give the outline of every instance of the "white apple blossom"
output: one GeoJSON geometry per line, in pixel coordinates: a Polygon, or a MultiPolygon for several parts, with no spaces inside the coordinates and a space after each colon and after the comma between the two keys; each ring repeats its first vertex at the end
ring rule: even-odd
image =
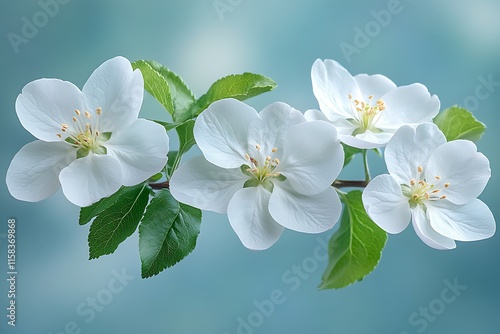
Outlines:
{"type": "Polygon", "coordinates": [[[340,216],[341,204],[338,195],[331,185],[342,169],[344,157],[334,126],[324,121],[307,122],[303,114],[284,103],[275,103],[268,106],[259,113],[248,105],[233,99],[225,99],[213,103],[197,118],[194,129],[194,137],[204,156],[191,159],[181,165],[169,181],[172,194],[177,200],[205,210],[228,214],[229,222],[243,244],[247,248],[259,250],[272,246],[279,238],[285,228],[307,233],[319,233],[332,228],[340,216]]]}
{"type": "Polygon", "coordinates": [[[370,182],[364,191],[362,198],[367,213],[374,222],[389,233],[400,233],[406,228],[411,220],[418,236],[429,246],[438,249],[452,249],[456,247],[455,241],[471,241],[484,239],[493,236],[496,227],[494,218],[488,206],[477,198],[485,187],[491,174],[488,158],[477,151],[475,144],[470,141],[458,140],[447,142],[445,137],[435,124],[427,123],[414,128],[405,126],[398,130],[386,147],[385,159],[390,175],[379,175],[370,182]]]}
{"type": "Polygon", "coordinates": [[[397,130],[404,125],[416,126],[422,123],[431,121],[437,114],[440,108],[440,102],[437,96],[431,96],[425,86],[417,83],[406,86],[397,87],[391,80],[382,75],[373,75],[361,74],[353,76],[337,62],[329,59],[322,61],[318,58],[313,65],[311,75],[314,95],[318,101],[321,111],[311,110],[306,112],[306,119],[318,119],[330,121],[336,126],[340,140],[350,146],[363,149],[371,149],[385,146],[397,130]]]}
{"type": "Polygon", "coordinates": [[[41,79],[28,83],[16,100],[16,111],[22,126],[38,139],[24,146],[14,157],[7,172],[6,181],[10,194],[20,200],[34,202],[42,200],[52,195],[61,187],[66,197],[73,203],[79,206],[87,206],[116,192],[122,185],[129,186],[139,183],[161,170],[166,164],[169,140],[164,128],[154,122],[138,118],[143,99],[143,77],[139,70],[133,70],[129,61],[122,57],[116,57],[105,62],[94,71],[81,91],[72,83],[56,79],[41,79]]]}

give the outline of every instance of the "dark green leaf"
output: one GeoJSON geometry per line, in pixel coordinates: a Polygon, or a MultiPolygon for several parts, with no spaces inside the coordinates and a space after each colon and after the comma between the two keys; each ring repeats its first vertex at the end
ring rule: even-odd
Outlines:
{"type": "Polygon", "coordinates": [[[165,78],[155,69],[151,65],[148,61],[143,60],[139,60],[132,63],[132,68],[140,70],[143,76],[144,80],[144,84],[145,90],[149,93],[159,102],[160,102],[170,114],[173,114],[175,110],[170,87],[165,78]]]}
{"type": "Polygon", "coordinates": [[[176,127],[176,131],[178,135],[179,139],[179,149],[171,168],[172,173],[177,168],[181,160],[183,154],[189,151],[194,144],[196,144],[194,137],[193,131],[195,122],[195,120],[189,120],[176,127]]]}
{"type": "Polygon", "coordinates": [[[320,289],[342,288],[362,279],[376,267],[380,259],[387,237],[386,232],[379,228],[367,215],[363,206],[361,195],[361,191],[355,190],[342,197],[345,207],[340,224],[340,228],[332,237],[329,242],[329,264],[323,275],[320,289]]]}
{"type": "Polygon", "coordinates": [[[98,258],[100,256],[113,253],[117,248],[119,244],[135,232],[149,200],[150,188],[145,184],[140,184],[135,186],[127,188],[127,191],[122,192],[118,197],[114,203],[109,206],[98,215],[91,225],[88,239],[89,247],[90,259],[98,258]]]}
{"type": "Polygon", "coordinates": [[[200,97],[191,113],[193,117],[196,116],[208,107],[213,102],[226,98],[234,98],[242,101],[247,99],[272,90],[277,86],[273,80],[260,74],[248,73],[242,73],[244,74],[230,75],[220,79],[214,83],[204,95],[200,97]]]}
{"type": "Polygon", "coordinates": [[[84,225],[91,221],[95,217],[114,203],[115,203],[118,198],[123,194],[129,192],[134,187],[121,187],[117,192],[110,196],[102,199],[99,201],[87,207],[82,207],[80,211],[79,220],[79,225],[84,225]]]}
{"type": "Polygon", "coordinates": [[[472,113],[463,108],[457,106],[453,106],[441,112],[434,118],[434,122],[445,135],[447,140],[450,141],[458,139],[464,139],[474,141],[478,141],[485,132],[486,126],[475,118],[472,113]]]}
{"type": "Polygon", "coordinates": [[[142,265],[142,277],[145,278],[156,275],[165,269],[174,265],[183,259],[192,252],[196,245],[196,241],[200,231],[201,219],[201,211],[197,209],[178,202],[173,198],[168,189],[163,189],[156,193],[154,198],[148,206],[141,224],[139,228],[139,246],[142,265]]]}

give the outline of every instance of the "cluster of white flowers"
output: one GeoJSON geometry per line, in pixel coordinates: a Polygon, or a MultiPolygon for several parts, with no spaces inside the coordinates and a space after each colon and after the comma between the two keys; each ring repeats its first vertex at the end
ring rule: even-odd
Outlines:
{"type": "MultiPolygon", "coordinates": [[[[332,185],[341,172],[344,162],[344,153],[341,143],[361,149],[385,148],[385,160],[390,174],[376,176],[363,191],[363,204],[373,221],[389,233],[399,233],[412,221],[418,236],[429,246],[440,249],[455,248],[455,240],[468,241],[489,238],[495,231],[495,221],[489,208],[478,199],[490,176],[489,160],[469,141],[459,140],[448,142],[432,120],[440,110],[439,99],[420,84],[397,87],[391,80],[381,75],[352,75],[334,60],[317,60],[312,67],[312,88],[321,110],[309,110],[304,114],[284,103],[273,103],[259,112],[237,100],[225,99],[212,103],[195,121],[194,136],[203,156],[186,161],[174,173],[169,183],[172,195],[179,201],[201,209],[227,214],[232,227],[244,245],[251,249],[267,249],[278,240],[285,228],[306,233],[318,233],[331,229],[339,219],[342,207],[338,194],[332,185]]],[[[143,79],[139,70],[133,71],[129,61],[120,56],[103,63],[91,76],[81,91],[71,83],[54,79],[42,79],[26,84],[16,103],[16,111],[22,125],[39,140],[26,145],[15,156],[8,170],[6,179],[10,193],[19,200],[38,201],[50,196],[60,187],[70,201],[80,206],[86,206],[114,193],[123,185],[136,185],[163,169],[167,161],[168,138],[163,127],[153,122],[137,118],[143,99],[143,79]]]]}

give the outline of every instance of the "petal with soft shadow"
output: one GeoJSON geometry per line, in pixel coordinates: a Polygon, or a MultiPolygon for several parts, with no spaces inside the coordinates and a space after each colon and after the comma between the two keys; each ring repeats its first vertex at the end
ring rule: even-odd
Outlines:
{"type": "Polygon", "coordinates": [[[473,241],[485,239],[494,235],[496,228],[494,216],[486,204],[476,198],[471,202],[464,205],[456,205],[447,201],[435,201],[431,204],[427,205],[427,213],[429,217],[432,228],[439,233],[455,240],[464,241],[473,241]]]}
{"type": "Polygon", "coordinates": [[[337,177],[342,169],[344,161],[344,152],[337,135],[335,127],[329,123],[322,121],[309,121],[290,128],[286,138],[283,156],[283,160],[278,166],[275,171],[280,172],[285,176],[295,190],[300,193],[306,195],[312,195],[320,193],[327,189],[337,177]]]}
{"type": "Polygon", "coordinates": [[[429,220],[423,210],[421,206],[417,206],[412,212],[412,221],[414,229],[417,234],[422,241],[429,246],[433,248],[441,250],[452,249],[456,248],[456,244],[454,240],[440,234],[433,229],[430,224],[429,220]]]}
{"type": "Polygon", "coordinates": [[[112,133],[111,138],[104,144],[109,155],[115,158],[120,162],[123,180],[122,184],[126,186],[131,186],[143,181],[162,170],[167,161],[167,154],[169,150],[169,139],[163,126],[151,121],[142,119],[139,119],[135,121],[124,130],[112,133]]]}
{"type": "Polygon", "coordinates": [[[491,175],[490,165],[488,158],[481,153],[477,152],[477,147],[473,142],[466,140],[456,140],[443,144],[434,151],[429,159],[425,172],[426,180],[432,180],[436,188],[441,189],[440,195],[446,196],[446,199],[456,204],[464,204],[468,203],[480,195],[484,189],[491,175]],[[437,175],[440,180],[435,180],[437,175]]]}
{"type": "Polygon", "coordinates": [[[125,128],[137,119],[143,101],[144,85],[142,74],[139,69],[133,70],[130,62],[125,57],[116,57],[106,61],[97,68],[91,75],[85,84],[82,91],[84,94],[89,113],[94,116],[96,109],[101,108],[102,110],[99,120],[99,129],[103,132],[111,132],[125,128]]]}
{"type": "Polygon", "coordinates": [[[408,184],[412,178],[420,179],[417,177],[419,165],[425,168],[433,151],[446,142],[446,138],[436,125],[432,123],[425,123],[420,125],[415,129],[409,126],[404,126],[399,129],[387,145],[385,151],[385,160],[389,172],[400,184],[408,184]]]}
{"type": "Polygon", "coordinates": [[[255,250],[263,250],[272,246],[280,237],[284,230],[284,227],[277,223],[270,214],[268,209],[269,203],[270,193],[260,186],[256,187],[245,188],[238,191],[231,200],[227,210],[229,222],[245,247],[255,250]]]}
{"type": "Polygon", "coordinates": [[[72,117],[76,116],[74,109],[81,109],[85,108],[85,104],[83,94],[76,86],[69,82],[56,79],[40,79],[29,83],[23,88],[22,92],[18,97],[15,105],[17,114],[20,121],[24,128],[37,138],[44,141],[49,142],[59,141],[60,139],[56,134],[63,134],[62,129],[63,124],[73,127],[72,117]]]}
{"type": "Polygon", "coordinates": [[[92,153],[83,158],[77,159],[61,171],[59,178],[64,195],[74,204],[83,207],[88,206],[103,198],[111,195],[117,191],[121,186],[122,176],[120,163],[115,158],[108,155],[97,155],[92,153]]]}
{"type": "Polygon", "coordinates": [[[362,198],[363,204],[368,215],[376,224],[388,233],[395,234],[402,232],[408,225],[411,219],[411,212],[408,200],[402,193],[401,185],[390,175],[379,175],[372,180],[363,191],[362,198]]]}
{"type": "Polygon", "coordinates": [[[276,184],[270,198],[269,206],[269,210],[273,218],[281,225],[289,229],[305,233],[320,233],[331,229],[337,222],[343,209],[338,195],[333,187],[330,187],[321,193],[314,195],[306,196],[298,193],[290,186],[286,186],[276,184]]]}
{"type": "Polygon", "coordinates": [[[7,187],[12,196],[19,200],[32,202],[36,202],[47,198],[54,194],[60,187],[59,176],[60,171],[76,159],[76,151],[69,145],[65,143],[49,143],[41,141],[35,141],[25,145],[14,157],[7,171],[6,178],[7,187]]]}
{"type": "Polygon", "coordinates": [[[238,190],[243,189],[243,186],[248,177],[243,174],[239,168],[235,169],[224,169],[210,163],[204,157],[200,156],[188,160],[182,164],[174,173],[170,181],[170,190],[174,198],[180,202],[205,210],[213,211],[219,213],[226,213],[228,205],[231,199],[238,190]]]}
{"type": "Polygon", "coordinates": [[[313,92],[320,106],[321,111],[331,120],[339,117],[346,118],[353,118],[353,107],[348,95],[358,97],[362,94],[354,77],[343,67],[336,61],[328,59],[324,60],[317,59],[312,66],[311,75],[313,92]]]}
{"type": "Polygon", "coordinates": [[[249,106],[235,99],[223,99],[213,103],[204,111],[197,118],[194,128],[194,135],[198,145],[206,159],[217,166],[225,168],[238,168],[243,164],[249,163],[245,158],[245,154],[249,153],[247,144],[248,134],[248,126],[255,120],[259,119],[257,112],[249,106]]]}

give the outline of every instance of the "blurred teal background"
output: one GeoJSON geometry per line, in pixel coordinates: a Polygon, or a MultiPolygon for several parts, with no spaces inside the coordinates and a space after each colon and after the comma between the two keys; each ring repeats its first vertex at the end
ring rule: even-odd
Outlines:
{"type": "MultiPolygon", "coordinates": [[[[460,243],[454,251],[434,251],[421,242],[410,227],[401,235],[390,236],[379,267],[361,282],[339,291],[318,291],[317,286],[327,262],[321,257],[314,258],[315,251],[332,233],[309,235],[286,231],[277,244],[267,251],[255,252],[243,248],[224,215],[205,213],[197,248],[186,260],[150,279],[141,280],[137,234],[124,242],[113,255],[89,261],[87,243],[88,226],[78,226],[78,208],[70,204],[60,193],[40,203],[24,203],[11,198],[3,181],[1,186],[0,259],[1,277],[6,277],[6,248],[7,218],[16,218],[18,248],[17,327],[7,326],[7,280],[0,280],[0,333],[95,333],[246,333],[332,333],[353,334],[376,333],[498,333],[500,304],[500,235],[481,242],[460,243]],[[271,307],[264,302],[277,290],[282,291],[281,304],[271,307]],[[453,293],[444,289],[455,281],[466,288],[456,291],[454,301],[445,303],[453,293]],[[293,266],[305,266],[310,273],[293,273],[293,266]],[[114,276],[124,272],[129,278],[120,284],[114,276]],[[97,312],[88,304],[97,298],[97,312]],[[111,294],[109,283],[120,289],[111,294]],[[264,313],[256,305],[267,305],[264,313]]],[[[91,72],[105,60],[120,54],[131,60],[154,59],[178,73],[199,97],[218,77],[250,70],[273,78],[280,85],[275,91],[247,101],[258,110],[279,99],[301,110],[318,107],[310,83],[310,67],[316,58],[336,59],[352,73],[382,73],[400,85],[421,82],[440,98],[443,108],[457,103],[473,109],[476,116],[489,127],[478,147],[490,159],[493,175],[481,197],[499,218],[498,191],[500,180],[498,163],[500,84],[484,85],[484,81],[500,82],[500,2],[493,0],[463,1],[400,0],[335,1],[235,0],[142,1],[118,0],[59,0],[59,8],[45,6],[55,0],[4,0],[0,14],[0,59],[3,66],[0,91],[1,129],[1,171],[4,178],[10,160],[23,145],[35,139],[20,125],[13,105],[24,84],[41,77],[62,78],[82,87],[91,72]],[[41,27],[15,51],[8,37],[9,32],[21,35],[24,23],[36,19],[41,27]],[[342,50],[349,43],[352,52],[346,56],[342,50]],[[392,8],[391,18],[379,13],[392,8]],[[356,35],[368,28],[367,39],[356,35]],[[46,8],[52,15],[38,14],[46,8]],[[481,98],[474,97],[479,85],[481,98]]],[[[158,103],[147,96],[141,116],[166,120],[166,115],[158,103]]],[[[382,160],[370,155],[374,175],[385,172],[382,160]]],[[[360,161],[356,161],[345,177],[361,178],[360,161]]]]}

